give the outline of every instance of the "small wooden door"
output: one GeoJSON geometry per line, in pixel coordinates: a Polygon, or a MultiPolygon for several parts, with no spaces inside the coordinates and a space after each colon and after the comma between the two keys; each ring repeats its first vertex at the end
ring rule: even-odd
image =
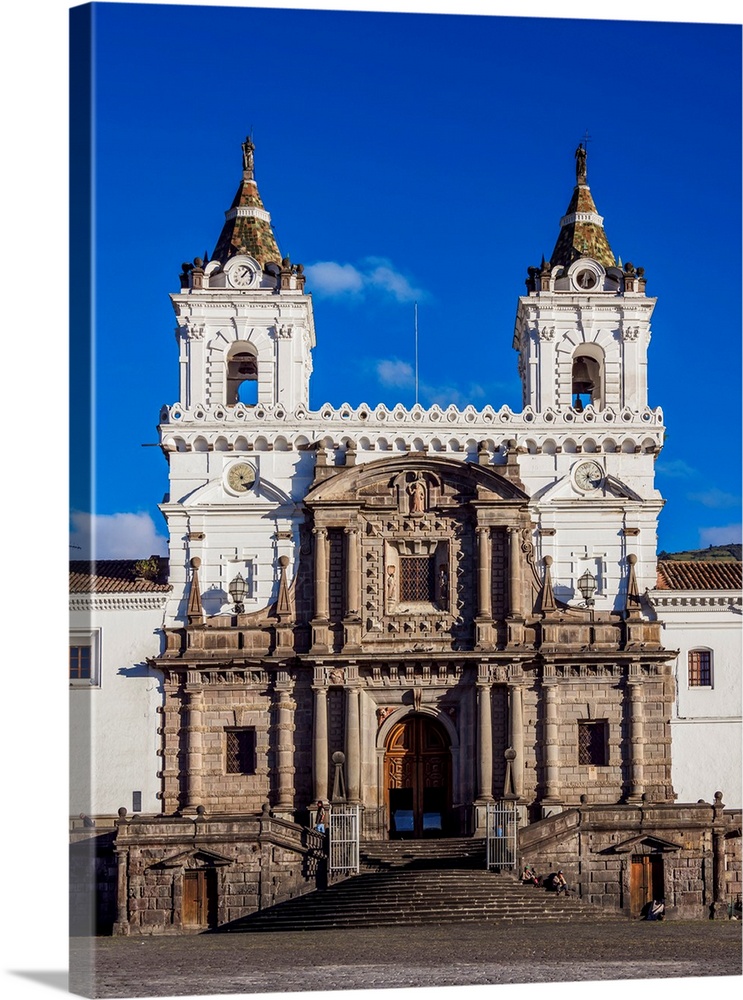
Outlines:
{"type": "Polygon", "coordinates": [[[216,927],[217,901],[217,873],[215,869],[185,870],[183,885],[182,922],[184,926],[197,927],[216,927]]]}
{"type": "Polygon", "coordinates": [[[631,915],[635,917],[641,916],[644,907],[654,899],[661,899],[665,898],[663,871],[663,860],[662,855],[633,855],[631,860],[630,881],[630,893],[631,915]]]}
{"type": "Polygon", "coordinates": [[[447,736],[443,728],[434,720],[424,716],[411,716],[396,725],[389,736],[385,758],[385,774],[391,838],[441,837],[448,827],[451,797],[450,786],[450,767],[451,753],[447,736]]]}

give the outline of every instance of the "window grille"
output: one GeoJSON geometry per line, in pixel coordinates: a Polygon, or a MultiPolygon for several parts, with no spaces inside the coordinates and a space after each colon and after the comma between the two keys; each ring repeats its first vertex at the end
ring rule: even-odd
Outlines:
{"type": "Polygon", "coordinates": [[[428,557],[401,557],[400,562],[400,599],[403,601],[432,603],[435,599],[434,588],[434,574],[433,559],[428,557]]]}
{"type": "Polygon", "coordinates": [[[241,728],[239,729],[227,729],[226,734],[226,773],[255,774],[255,730],[251,728],[241,728]]]}
{"type": "Polygon", "coordinates": [[[605,719],[596,721],[586,721],[578,723],[578,763],[583,765],[602,766],[608,765],[608,749],[607,745],[608,725],[605,719]]]}
{"type": "Polygon", "coordinates": [[[91,680],[91,670],[92,658],[90,645],[82,645],[80,646],[70,646],[69,673],[69,680],[91,680]]]}
{"type": "Polygon", "coordinates": [[[694,650],[689,652],[688,657],[688,682],[689,686],[711,686],[711,655],[710,651],[704,650],[694,650]]]}

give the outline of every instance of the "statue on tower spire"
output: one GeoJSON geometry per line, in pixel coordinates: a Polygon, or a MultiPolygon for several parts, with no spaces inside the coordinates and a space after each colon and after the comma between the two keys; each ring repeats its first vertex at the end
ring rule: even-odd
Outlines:
{"type": "Polygon", "coordinates": [[[579,184],[586,183],[586,164],[587,150],[582,141],[575,152],[576,166],[576,182],[579,184]]]}
{"type": "Polygon", "coordinates": [[[253,179],[254,173],[254,152],[255,148],[251,136],[247,136],[242,145],[243,159],[243,169],[245,174],[248,175],[248,179],[253,179]]]}

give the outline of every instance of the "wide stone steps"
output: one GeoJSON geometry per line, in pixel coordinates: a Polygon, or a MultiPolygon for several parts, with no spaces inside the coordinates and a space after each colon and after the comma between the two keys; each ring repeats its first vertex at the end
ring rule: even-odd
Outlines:
{"type": "Polygon", "coordinates": [[[592,921],[611,918],[609,914],[573,896],[559,896],[532,885],[524,885],[511,873],[487,872],[484,867],[484,857],[480,855],[477,869],[472,867],[485,845],[468,840],[463,854],[454,844],[438,841],[437,847],[420,850],[407,844],[364,845],[361,854],[365,865],[383,865],[381,869],[366,871],[337,883],[324,890],[313,892],[236,921],[222,930],[247,932],[438,924],[486,921],[592,921]]]}

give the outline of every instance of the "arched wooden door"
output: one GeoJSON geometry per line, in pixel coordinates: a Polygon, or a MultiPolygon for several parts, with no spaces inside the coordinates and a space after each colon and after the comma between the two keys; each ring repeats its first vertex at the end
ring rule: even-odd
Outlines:
{"type": "Polygon", "coordinates": [[[390,838],[408,838],[441,837],[447,832],[451,805],[451,756],[449,740],[444,728],[435,720],[423,715],[413,715],[394,725],[387,740],[385,758],[385,784],[389,822],[390,838]]]}

